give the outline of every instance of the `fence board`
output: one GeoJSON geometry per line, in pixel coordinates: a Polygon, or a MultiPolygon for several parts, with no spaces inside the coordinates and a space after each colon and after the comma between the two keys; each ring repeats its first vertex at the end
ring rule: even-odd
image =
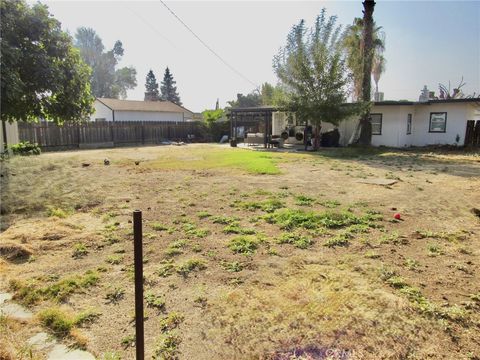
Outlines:
{"type": "Polygon", "coordinates": [[[158,144],[164,141],[172,140],[181,141],[187,140],[189,135],[194,135],[196,141],[202,141],[202,123],[198,122],[161,122],[139,121],[117,121],[113,122],[88,122],[77,124],[67,124],[60,126],[53,123],[44,122],[34,123],[18,123],[20,141],[29,141],[33,143],[37,143],[44,151],[49,151],[69,149],[73,149],[81,147],[103,147],[106,145],[120,146],[150,144],[158,144]]]}

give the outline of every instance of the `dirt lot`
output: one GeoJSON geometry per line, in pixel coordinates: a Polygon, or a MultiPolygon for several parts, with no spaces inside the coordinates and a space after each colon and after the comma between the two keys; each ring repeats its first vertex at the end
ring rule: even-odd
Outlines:
{"type": "Polygon", "coordinates": [[[12,293],[16,302],[30,308],[36,316],[24,322],[0,316],[0,359],[44,358],[45,351],[26,347],[26,339],[44,329],[68,344],[88,350],[100,359],[134,359],[135,350],[131,343],[134,335],[132,210],[143,209],[146,310],[145,330],[147,358],[168,359],[426,359],[480,359],[480,218],[471,209],[480,208],[480,157],[479,153],[340,149],[323,150],[316,154],[260,152],[213,145],[189,145],[52,153],[26,158],[16,157],[2,164],[2,232],[0,236],[0,292],[12,293]],[[372,184],[380,179],[395,182],[390,185],[372,184]],[[398,211],[402,220],[392,218],[398,211]]]}

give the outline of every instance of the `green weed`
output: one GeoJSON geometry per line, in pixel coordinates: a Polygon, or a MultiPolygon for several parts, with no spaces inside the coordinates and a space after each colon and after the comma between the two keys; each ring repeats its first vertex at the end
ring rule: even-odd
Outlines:
{"type": "Polygon", "coordinates": [[[40,287],[33,281],[25,283],[17,280],[10,280],[10,289],[15,292],[14,298],[23,304],[28,305],[32,305],[41,300],[54,300],[58,302],[65,301],[71,294],[82,291],[87,288],[96,285],[99,280],[99,276],[97,272],[93,271],[88,271],[83,275],[76,275],[62,279],[44,287],[40,287]]]}
{"type": "Polygon", "coordinates": [[[181,342],[180,336],[174,333],[169,332],[160,336],[154,349],[154,353],[152,358],[155,360],[171,360],[178,359],[178,347],[181,342]]]}
{"type": "Polygon", "coordinates": [[[243,270],[243,264],[239,262],[235,261],[231,262],[224,262],[221,264],[224,269],[229,272],[239,272],[243,270]]]}
{"type": "Polygon", "coordinates": [[[224,233],[227,234],[237,234],[248,235],[252,235],[256,233],[256,230],[251,228],[244,228],[239,226],[241,225],[237,224],[229,224],[231,225],[227,225],[223,230],[224,233]]]}
{"type": "Polygon", "coordinates": [[[315,199],[307,196],[305,195],[299,195],[295,197],[296,203],[296,205],[303,206],[312,206],[312,205],[315,201],[315,199]]]}
{"type": "Polygon", "coordinates": [[[201,212],[197,212],[197,215],[199,219],[204,219],[212,216],[209,212],[205,211],[199,211],[201,212]]]}
{"type": "Polygon", "coordinates": [[[190,259],[179,265],[176,269],[177,273],[181,274],[183,276],[187,276],[190,272],[203,270],[207,267],[204,261],[199,259],[190,259]]]}
{"type": "Polygon", "coordinates": [[[121,263],[123,259],[123,257],[122,255],[114,254],[116,255],[111,255],[106,258],[106,262],[112,265],[117,265],[121,263]]]}
{"type": "Polygon", "coordinates": [[[86,244],[80,243],[78,243],[74,245],[74,249],[72,255],[73,258],[78,259],[83,257],[87,255],[88,254],[88,250],[85,245],[86,244]]]}
{"type": "Polygon", "coordinates": [[[284,203],[277,199],[268,199],[263,201],[238,201],[234,202],[234,206],[238,208],[251,211],[260,210],[268,213],[272,213],[276,210],[284,207],[284,203]]]}
{"type": "Polygon", "coordinates": [[[238,253],[247,255],[249,254],[253,254],[258,247],[260,242],[258,238],[254,236],[250,235],[243,236],[239,236],[231,239],[228,246],[234,253],[238,253]]]}
{"type": "Polygon", "coordinates": [[[182,323],[184,319],[184,315],[180,313],[176,312],[170,312],[166,317],[161,320],[160,321],[159,327],[162,332],[170,331],[178,327],[178,325],[182,323]]]}
{"type": "Polygon", "coordinates": [[[298,233],[292,232],[294,233],[291,232],[287,233],[283,233],[277,238],[277,242],[281,244],[285,244],[286,243],[291,244],[298,248],[305,249],[309,247],[314,243],[312,239],[309,237],[298,233]]]}
{"type": "Polygon", "coordinates": [[[107,300],[107,303],[117,304],[119,301],[123,299],[125,294],[125,290],[121,288],[117,287],[116,287],[112,289],[105,295],[105,299],[107,300]]]}
{"type": "Polygon", "coordinates": [[[148,307],[156,308],[158,310],[164,310],[165,308],[165,300],[163,296],[155,294],[151,292],[147,292],[145,295],[145,301],[148,307]]]}
{"type": "Polygon", "coordinates": [[[151,228],[156,231],[166,231],[170,228],[160,223],[156,222],[151,224],[151,228]]]}

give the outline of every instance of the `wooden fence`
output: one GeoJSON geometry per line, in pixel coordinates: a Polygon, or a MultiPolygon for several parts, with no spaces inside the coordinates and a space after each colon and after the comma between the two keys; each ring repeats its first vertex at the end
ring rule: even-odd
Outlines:
{"type": "Polygon", "coordinates": [[[161,122],[139,121],[117,121],[113,122],[89,122],[77,124],[65,124],[61,126],[47,122],[33,123],[18,123],[19,140],[36,143],[45,151],[65,150],[79,148],[92,148],[157,144],[168,140],[184,141],[193,137],[194,141],[202,141],[204,136],[201,122],[161,122]]]}
{"type": "Polygon", "coordinates": [[[470,147],[480,147],[480,120],[474,121],[476,120],[468,120],[467,122],[467,126],[465,138],[465,146],[470,147]]]}

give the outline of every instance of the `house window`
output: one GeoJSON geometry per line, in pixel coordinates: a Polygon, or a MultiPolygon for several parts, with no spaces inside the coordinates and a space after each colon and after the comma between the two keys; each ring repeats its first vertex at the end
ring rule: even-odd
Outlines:
{"type": "Polygon", "coordinates": [[[432,133],[444,133],[446,132],[446,128],[447,114],[446,112],[431,112],[430,115],[429,132],[432,133]]]}
{"type": "Polygon", "coordinates": [[[372,135],[381,135],[382,133],[382,114],[370,114],[371,123],[372,131],[372,135]]]}
{"type": "Polygon", "coordinates": [[[406,134],[409,135],[411,134],[412,130],[412,114],[408,114],[407,117],[407,129],[406,134]]]}

